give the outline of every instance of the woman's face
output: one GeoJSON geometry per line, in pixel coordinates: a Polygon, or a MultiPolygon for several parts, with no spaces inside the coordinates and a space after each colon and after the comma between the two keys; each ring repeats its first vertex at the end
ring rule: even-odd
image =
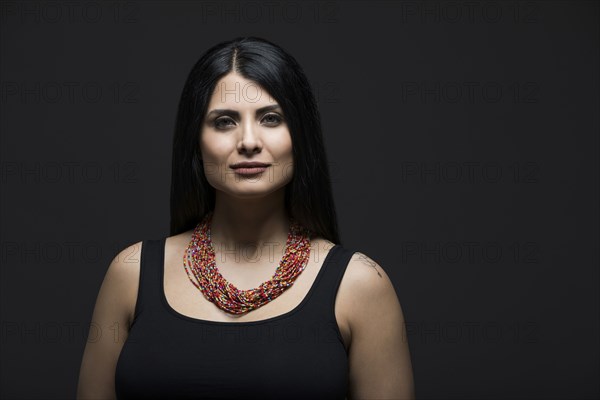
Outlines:
{"type": "Polygon", "coordinates": [[[292,141],[282,110],[274,99],[258,84],[234,73],[230,73],[218,81],[209,103],[200,134],[200,148],[207,181],[216,189],[237,197],[260,197],[282,188],[291,181],[293,170],[292,141]],[[257,162],[267,164],[267,168],[235,168],[234,163],[257,162]]]}

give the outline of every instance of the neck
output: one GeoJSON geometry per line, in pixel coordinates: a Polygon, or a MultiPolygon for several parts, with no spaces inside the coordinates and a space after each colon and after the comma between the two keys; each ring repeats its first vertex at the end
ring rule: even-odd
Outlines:
{"type": "Polygon", "coordinates": [[[270,254],[277,258],[283,254],[287,240],[289,229],[289,221],[284,202],[285,187],[267,196],[258,198],[239,198],[217,191],[215,199],[215,207],[211,224],[211,239],[216,254],[222,253],[239,260],[243,263],[260,261],[268,262],[270,254]]]}

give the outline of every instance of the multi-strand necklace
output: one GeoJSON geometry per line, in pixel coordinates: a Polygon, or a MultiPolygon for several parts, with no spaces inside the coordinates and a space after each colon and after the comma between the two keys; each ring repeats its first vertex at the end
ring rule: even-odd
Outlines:
{"type": "Polygon", "coordinates": [[[292,285],[301,272],[306,268],[310,255],[310,232],[294,220],[290,218],[290,226],[284,254],[274,274],[270,280],[263,283],[257,288],[246,290],[239,290],[222,276],[217,267],[215,260],[215,251],[211,239],[210,228],[213,212],[209,212],[195,228],[190,242],[183,258],[184,267],[190,280],[201,292],[206,298],[221,309],[233,314],[242,314],[260,307],[276,298],[292,285]]]}

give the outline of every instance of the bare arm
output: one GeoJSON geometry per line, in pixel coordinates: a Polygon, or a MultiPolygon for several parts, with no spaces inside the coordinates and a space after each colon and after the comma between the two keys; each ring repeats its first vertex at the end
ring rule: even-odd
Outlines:
{"type": "Polygon", "coordinates": [[[115,369],[123,345],[128,336],[131,319],[136,302],[139,279],[141,241],[121,251],[112,261],[106,273],[97,297],[87,341],[82,360],[77,391],[77,399],[116,399],[114,383],[115,369]]]}
{"type": "Polygon", "coordinates": [[[348,266],[351,270],[348,286],[351,311],[349,317],[351,340],[349,351],[350,375],[349,400],[378,399],[415,400],[413,375],[402,309],[393,285],[385,271],[375,262],[364,254],[356,252],[348,266]]]}

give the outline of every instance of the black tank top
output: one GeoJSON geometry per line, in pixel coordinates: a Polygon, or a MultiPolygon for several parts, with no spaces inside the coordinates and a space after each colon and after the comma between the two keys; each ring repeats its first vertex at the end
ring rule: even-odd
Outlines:
{"type": "Polygon", "coordinates": [[[330,249],[316,278],[306,296],[299,305],[289,312],[263,320],[247,322],[226,322],[202,320],[180,314],[167,303],[163,287],[165,238],[157,240],[145,240],[142,244],[140,267],[140,283],[134,317],[128,337],[119,355],[115,375],[115,391],[118,399],[330,399],[345,399],[349,381],[348,358],[335,317],[335,297],[348,263],[353,253],[339,244],[330,249]]]}

